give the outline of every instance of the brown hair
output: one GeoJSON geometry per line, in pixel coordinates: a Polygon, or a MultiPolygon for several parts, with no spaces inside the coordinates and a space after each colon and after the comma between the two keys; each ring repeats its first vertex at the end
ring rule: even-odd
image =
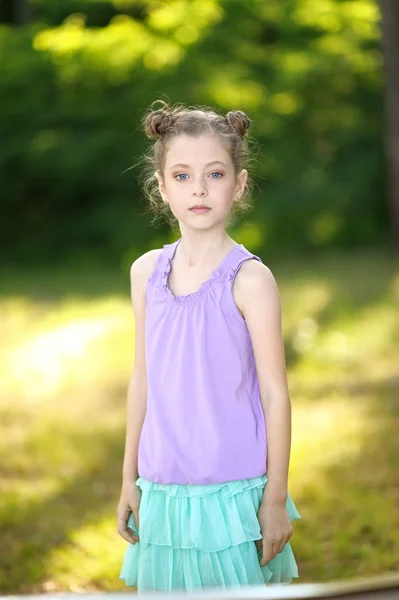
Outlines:
{"type": "MultiPolygon", "coordinates": [[[[160,218],[165,217],[172,227],[176,227],[177,221],[170,209],[169,204],[164,202],[159,192],[158,181],[153,172],[160,171],[162,178],[169,141],[173,138],[182,134],[197,136],[204,134],[216,134],[230,153],[236,175],[253,160],[250,156],[247,132],[251,122],[247,115],[240,110],[231,110],[224,116],[219,114],[211,108],[199,106],[192,106],[186,107],[181,104],[176,104],[171,107],[163,100],[155,100],[150,107],[142,120],[142,125],[148,138],[155,140],[143,157],[144,167],[141,176],[144,193],[149,201],[150,209],[154,214],[153,222],[160,218]],[[154,110],[153,105],[159,101],[163,107],[154,110]]],[[[239,199],[233,202],[232,208],[229,218],[229,222],[250,209],[249,196],[253,186],[252,181],[248,175],[244,192],[239,199]]]]}

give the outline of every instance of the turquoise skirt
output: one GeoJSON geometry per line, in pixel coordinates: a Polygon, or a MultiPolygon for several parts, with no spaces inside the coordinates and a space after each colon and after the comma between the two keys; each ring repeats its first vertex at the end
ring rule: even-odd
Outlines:
{"type": "MultiPolygon", "coordinates": [[[[147,590],[171,591],[176,590],[195,590],[214,587],[222,588],[266,584],[287,584],[299,576],[297,566],[290,542],[286,543],[282,551],[264,566],[260,567],[261,551],[257,551],[255,541],[262,538],[257,514],[268,477],[264,476],[219,484],[198,485],[158,484],[139,477],[136,482],[142,491],[139,512],[139,532],[136,528],[132,513],[127,524],[141,539],[135,544],[128,543],[119,577],[125,581],[126,586],[135,586],[138,591],[147,590]]],[[[291,498],[288,493],[286,506],[291,521],[301,518],[291,498]]]]}

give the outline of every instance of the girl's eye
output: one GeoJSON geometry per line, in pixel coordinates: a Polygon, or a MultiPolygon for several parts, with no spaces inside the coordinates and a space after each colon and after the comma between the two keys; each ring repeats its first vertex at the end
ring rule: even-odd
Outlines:
{"type": "MultiPolygon", "coordinates": [[[[178,180],[179,181],[185,181],[187,176],[187,174],[181,173],[175,176],[178,180]]],[[[215,178],[217,179],[221,177],[224,176],[219,172],[213,172],[209,175],[216,175],[221,176],[219,177],[212,177],[210,178],[215,178]]]]}

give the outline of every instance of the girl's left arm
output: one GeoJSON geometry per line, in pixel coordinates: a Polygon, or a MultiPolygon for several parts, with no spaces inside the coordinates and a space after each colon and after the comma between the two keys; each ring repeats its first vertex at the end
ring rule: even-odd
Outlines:
{"type": "Polygon", "coordinates": [[[265,419],[267,439],[267,464],[264,469],[267,474],[267,482],[258,516],[261,526],[263,538],[263,555],[261,565],[267,562],[282,550],[292,534],[292,526],[286,508],[291,439],[291,404],[289,395],[281,317],[281,305],[278,287],[272,272],[266,265],[255,260],[249,260],[243,264],[236,277],[234,292],[237,303],[246,321],[253,348],[259,384],[261,401],[265,419]]]}
{"type": "Polygon", "coordinates": [[[268,481],[265,490],[269,502],[285,503],[287,498],[288,478],[291,438],[291,405],[288,388],[284,344],[282,332],[280,294],[274,277],[267,265],[251,259],[243,264],[236,277],[237,293],[237,301],[245,319],[250,335],[254,353],[259,384],[261,400],[265,418],[267,437],[267,475],[268,481]]]}

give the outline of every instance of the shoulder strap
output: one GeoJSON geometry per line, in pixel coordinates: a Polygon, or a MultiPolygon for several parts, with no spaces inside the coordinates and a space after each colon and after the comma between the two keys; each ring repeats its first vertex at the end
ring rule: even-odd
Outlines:
{"type": "Polygon", "coordinates": [[[226,283],[225,292],[222,297],[222,301],[227,314],[230,314],[237,324],[248,334],[248,330],[244,318],[238,308],[233,295],[234,280],[242,264],[246,261],[251,259],[255,259],[262,262],[261,258],[247,250],[242,244],[238,244],[230,254],[226,266],[227,276],[225,280],[226,283]]]}
{"type": "Polygon", "coordinates": [[[155,266],[151,275],[148,280],[149,285],[153,284],[159,281],[159,280],[163,281],[167,274],[170,268],[170,262],[175,252],[175,248],[180,240],[178,240],[170,244],[163,245],[163,250],[159,254],[156,261],[155,266]]]}
{"type": "Polygon", "coordinates": [[[164,258],[166,262],[170,259],[172,259],[174,255],[176,249],[181,240],[181,238],[180,238],[176,240],[176,241],[169,244],[165,244],[163,247],[164,249],[162,253],[161,254],[164,258]]]}
{"type": "Polygon", "coordinates": [[[235,276],[241,266],[245,261],[253,258],[261,262],[262,262],[261,258],[247,250],[243,244],[238,244],[230,254],[228,257],[225,265],[230,274],[230,279],[234,279],[235,276]]]}

